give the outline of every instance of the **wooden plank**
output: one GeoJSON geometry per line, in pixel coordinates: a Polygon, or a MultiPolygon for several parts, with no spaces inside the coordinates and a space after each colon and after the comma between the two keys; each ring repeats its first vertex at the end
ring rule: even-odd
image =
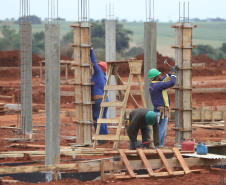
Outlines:
{"type": "Polygon", "coordinates": [[[64,171],[77,170],[77,164],[57,164],[59,165],[55,165],[39,166],[24,166],[16,167],[4,168],[0,168],[0,174],[7,174],[24,173],[40,172],[42,171],[56,171],[54,170],[64,171]]]}
{"type": "Polygon", "coordinates": [[[192,127],[196,127],[210,129],[215,129],[224,130],[224,125],[202,125],[196,124],[192,124],[192,127]]]}
{"type": "Polygon", "coordinates": [[[187,174],[191,172],[186,163],[180,152],[178,148],[172,148],[172,149],[174,152],[182,167],[185,173],[187,174]]]}
{"type": "Polygon", "coordinates": [[[225,132],[224,137],[226,140],[226,114],[224,114],[224,130],[225,132]]]}
{"type": "Polygon", "coordinates": [[[12,98],[12,96],[10,96],[0,95],[0,98],[12,98]]]}
{"type": "Polygon", "coordinates": [[[101,159],[100,167],[101,177],[101,181],[103,181],[105,177],[104,170],[105,172],[105,159],[101,159]]]}
{"type": "Polygon", "coordinates": [[[167,161],[167,160],[164,155],[162,151],[160,149],[156,149],[156,150],[162,161],[165,166],[168,173],[168,174],[172,176],[173,175],[174,175],[172,167],[171,167],[167,161]]]}
{"type": "Polygon", "coordinates": [[[124,163],[131,178],[135,178],[136,176],[127,158],[123,150],[120,149],[118,150],[121,157],[124,163]]]}
{"type": "Polygon", "coordinates": [[[123,106],[123,102],[101,102],[101,107],[122,107],[123,106]]]}
{"type": "MultiPolygon", "coordinates": [[[[57,181],[58,179],[58,172],[59,171],[55,170],[54,175],[54,180],[57,181]]],[[[58,155],[56,155],[55,158],[55,165],[59,164],[58,163],[58,155]]]]}
{"type": "Polygon", "coordinates": [[[105,87],[104,85],[104,90],[112,91],[121,90],[126,90],[127,86],[128,85],[106,85],[105,87]]]}
{"type": "MultiPolygon", "coordinates": [[[[96,172],[100,171],[100,159],[96,160],[94,160],[70,164],[62,164],[55,166],[51,167],[47,166],[26,166],[12,167],[8,167],[0,168],[0,174],[7,174],[24,173],[28,173],[44,171],[53,171],[56,169],[60,171],[66,171],[66,170],[70,171],[75,170],[78,172],[96,172]]],[[[219,165],[226,161],[219,160],[214,159],[214,160],[210,159],[206,160],[207,159],[193,158],[185,158],[186,163],[191,167],[194,166],[198,165],[202,166],[219,165]]],[[[124,161],[112,161],[108,159],[108,160],[105,161],[105,171],[108,171],[116,169],[121,170],[125,170],[125,166],[123,162],[124,161]]],[[[163,166],[161,159],[148,159],[149,163],[152,164],[153,169],[154,168],[162,168],[163,166]]],[[[141,161],[139,160],[134,160],[129,162],[134,169],[145,169],[145,167],[141,161]]],[[[180,163],[179,165],[177,158],[172,158],[174,159],[168,159],[168,161],[172,167],[180,167],[180,163]]]]}
{"type": "MultiPolygon", "coordinates": [[[[148,150],[143,150],[144,154],[147,155],[156,155],[159,153],[154,149],[146,149],[148,150]]],[[[119,152],[117,151],[105,151],[104,150],[103,155],[119,155],[119,152]]],[[[175,153],[171,150],[173,149],[161,149],[161,151],[165,154],[173,154],[175,153]]],[[[124,150],[125,154],[129,155],[127,154],[138,154],[136,150],[129,150],[126,149],[124,150]]],[[[191,151],[192,152],[185,151],[181,151],[181,153],[195,153],[191,151]]]]}
{"type": "Polygon", "coordinates": [[[115,123],[115,124],[119,123],[119,119],[117,118],[101,118],[103,119],[99,118],[97,119],[97,123],[115,123]]]}
{"type": "Polygon", "coordinates": [[[138,80],[141,94],[141,98],[144,109],[145,108],[147,107],[145,98],[144,93],[143,85],[140,73],[139,75],[137,75],[138,80]]]}
{"type": "MultiPolygon", "coordinates": [[[[25,144],[28,147],[35,148],[45,148],[45,145],[29,144],[25,144]]],[[[10,147],[20,147],[18,146],[24,145],[24,144],[18,144],[14,143],[14,144],[7,146],[10,147]]],[[[68,146],[60,146],[61,149],[68,148],[68,146]]]]}
{"type": "Polygon", "coordinates": [[[60,96],[75,96],[75,92],[73,91],[60,91],[60,96]]]}
{"type": "Polygon", "coordinates": [[[151,176],[155,176],[155,174],[146,157],[142,149],[137,149],[137,151],[139,155],[147,170],[149,175],[151,176]]]}
{"type": "MultiPolygon", "coordinates": [[[[117,136],[113,134],[109,134],[107,135],[93,135],[93,140],[114,140],[118,141],[120,140],[129,141],[129,137],[126,135],[120,135],[120,139],[119,137],[115,137],[117,136]]],[[[140,141],[142,140],[142,136],[140,135],[138,135],[137,140],[140,141]]]]}
{"type": "MultiPolygon", "coordinates": [[[[196,88],[192,89],[192,94],[208,93],[215,93],[222,92],[226,92],[226,88],[196,88]]],[[[140,95],[140,90],[131,90],[131,94],[134,95],[140,95]]],[[[175,90],[173,89],[169,89],[167,90],[168,94],[175,94],[175,90]]]]}

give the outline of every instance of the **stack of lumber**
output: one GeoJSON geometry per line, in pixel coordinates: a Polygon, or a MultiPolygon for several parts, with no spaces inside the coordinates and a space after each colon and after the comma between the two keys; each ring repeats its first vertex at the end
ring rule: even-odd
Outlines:
{"type": "Polygon", "coordinates": [[[0,115],[5,115],[6,114],[6,110],[4,110],[4,105],[6,104],[0,103],[0,115]]]}

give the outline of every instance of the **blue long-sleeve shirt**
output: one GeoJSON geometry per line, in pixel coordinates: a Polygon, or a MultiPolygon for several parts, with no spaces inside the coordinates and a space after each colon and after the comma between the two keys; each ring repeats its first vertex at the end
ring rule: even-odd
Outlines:
{"type": "Polygon", "coordinates": [[[95,83],[95,84],[91,86],[91,96],[98,95],[104,95],[104,87],[106,83],[107,80],[105,75],[104,72],[102,72],[96,61],[94,52],[91,48],[90,53],[91,62],[95,65],[93,65],[94,72],[91,78],[91,81],[95,83]]]}
{"type": "Polygon", "coordinates": [[[152,81],[149,86],[149,90],[152,102],[154,107],[154,111],[157,112],[159,112],[160,111],[156,108],[159,106],[169,107],[170,105],[170,100],[168,94],[166,90],[167,89],[174,86],[176,82],[176,77],[173,73],[171,76],[171,78],[168,82],[167,80],[168,76],[166,74],[162,79],[162,81],[152,81]]]}

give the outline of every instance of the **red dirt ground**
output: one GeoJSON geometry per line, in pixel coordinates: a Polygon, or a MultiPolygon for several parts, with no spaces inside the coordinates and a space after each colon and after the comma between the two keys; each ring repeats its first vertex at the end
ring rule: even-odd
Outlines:
{"type": "MultiPolygon", "coordinates": [[[[45,114],[43,110],[45,109],[45,86],[40,83],[40,76],[39,61],[44,60],[33,53],[33,77],[32,81],[33,91],[33,106],[40,111],[33,114],[33,122],[36,130],[34,131],[33,136],[34,141],[23,143],[22,142],[20,147],[8,147],[11,143],[7,142],[4,138],[17,138],[17,130],[0,128],[0,152],[7,151],[30,151],[43,150],[43,148],[31,148],[26,145],[30,144],[45,145],[45,128],[40,126],[45,125],[45,114]]],[[[159,179],[137,179],[122,181],[116,181],[112,179],[102,182],[100,180],[87,182],[81,182],[75,179],[67,179],[45,183],[38,183],[41,185],[55,185],[78,184],[128,184],[128,185],[138,183],[142,185],[144,184],[169,185],[180,184],[184,185],[191,184],[210,184],[217,184],[221,179],[221,171],[213,169],[197,167],[193,169],[202,169],[200,174],[190,174],[179,177],[175,177],[159,179]]],[[[193,69],[192,83],[195,88],[213,88],[226,87],[226,59],[215,61],[204,55],[200,55],[192,58],[192,63],[205,63],[206,68],[202,69],[201,68],[193,69]]],[[[7,95],[18,94],[17,90],[18,86],[18,68],[13,69],[9,67],[17,67],[19,59],[19,51],[0,51],[0,95],[7,95]],[[3,69],[2,67],[8,67],[3,69]]],[[[69,143],[73,143],[76,141],[72,139],[65,139],[65,136],[76,136],[75,125],[65,116],[64,111],[71,110],[71,111],[75,110],[73,103],[75,97],[61,97],[61,139],[60,137],[61,146],[69,146],[69,143]]],[[[204,102],[206,106],[226,106],[226,93],[207,93],[205,94],[193,94],[193,101],[197,103],[192,106],[201,106],[202,102],[204,102]]],[[[208,140],[215,141],[221,141],[225,136],[224,130],[218,130],[197,128],[193,132],[193,138],[197,141],[202,141],[204,142],[208,140]]],[[[39,160],[43,161],[44,157],[30,157],[28,154],[23,157],[12,158],[8,157],[0,160],[0,164],[2,163],[35,161],[39,160]]],[[[0,122],[0,126],[12,126],[16,127],[18,122],[18,116],[15,114],[1,116],[0,122]]],[[[175,122],[169,122],[165,144],[166,147],[173,147],[175,143],[175,131],[171,130],[175,126],[175,122]]],[[[168,72],[169,68],[163,65],[163,61],[167,58],[168,62],[174,65],[174,62],[168,57],[164,57],[158,53],[157,58],[157,68],[164,74],[168,72]]],[[[125,82],[127,80],[128,72],[128,67],[124,65],[119,68],[119,73],[125,82]]],[[[76,159],[92,159],[103,158],[104,156],[95,155],[91,156],[76,156],[76,159]]],[[[61,85],[61,90],[66,91],[73,91],[75,87],[68,85],[61,85]]],[[[61,155],[61,163],[71,163],[71,157],[61,155]]],[[[102,148],[112,148],[113,143],[109,141],[105,144],[100,146],[102,148]]],[[[128,142],[121,142],[120,148],[128,148],[128,142]]],[[[4,99],[0,98],[0,103],[11,103],[10,99],[4,99]]],[[[170,95],[172,108],[174,105],[174,95],[170,95]]],[[[17,182],[15,185],[27,185],[32,183],[17,182]]],[[[141,104],[140,96],[135,96],[136,100],[141,104]]],[[[143,60],[143,55],[139,55],[136,59],[143,60]]],[[[69,76],[73,78],[73,74],[71,70],[69,76]]],[[[42,161],[41,163],[37,163],[37,165],[45,165],[42,161]]],[[[68,60],[70,58],[62,57],[61,59],[68,60]]],[[[115,129],[109,129],[112,133],[115,129]]],[[[132,89],[137,89],[137,87],[132,87],[132,89]]],[[[62,71],[62,78],[64,73],[63,71],[62,71]]],[[[6,179],[11,177],[3,177],[6,179]]]]}

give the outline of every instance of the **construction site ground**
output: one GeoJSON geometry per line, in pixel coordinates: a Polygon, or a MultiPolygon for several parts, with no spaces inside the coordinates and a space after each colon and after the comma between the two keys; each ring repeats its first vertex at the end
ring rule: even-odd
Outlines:
{"type": "MultiPolygon", "coordinates": [[[[45,139],[45,85],[40,83],[40,70],[38,61],[42,59],[37,56],[33,56],[33,76],[32,82],[33,90],[33,124],[34,128],[33,132],[32,139],[26,142],[13,142],[6,139],[11,138],[25,138],[17,128],[20,120],[20,114],[6,111],[6,115],[0,115],[0,152],[13,151],[44,151],[45,139]],[[21,144],[18,146],[8,147],[13,144],[21,144]],[[34,147],[30,147],[31,144],[40,146],[34,147]],[[14,128],[8,128],[6,127],[16,127],[14,128]]],[[[47,185],[58,184],[62,185],[71,184],[133,184],[137,183],[142,184],[156,184],[160,185],[166,184],[170,185],[179,184],[201,184],[205,185],[220,184],[222,170],[208,167],[207,168],[201,167],[198,165],[191,169],[201,169],[201,173],[192,173],[182,176],[153,179],[134,179],[121,181],[113,179],[108,179],[104,181],[99,180],[93,181],[82,182],[76,179],[65,179],[43,183],[39,183],[40,185],[49,184],[47,185]]],[[[192,83],[194,88],[226,88],[226,59],[215,61],[206,56],[197,56],[192,59],[193,63],[205,63],[205,67],[193,69],[192,83]]],[[[18,95],[17,87],[20,87],[18,77],[18,51],[8,52],[0,53],[0,95],[10,96],[13,94],[18,95]],[[4,54],[5,58],[1,58],[4,54]]],[[[70,146],[69,143],[75,143],[76,129],[75,124],[69,118],[65,116],[65,111],[75,111],[73,103],[75,97],[67,97],[61,96],[61,109],[60,118],[61,122],[60,133],[60,146],[70,146]]],[[[192,95],[193,107],[201,107],[203,102],[206,106],[211,106],[215,108],[226,105],[226,92],[219,92],[217,93],[195,93],[192,95]]],[[[200,141],[204,142],[209,141],[219,142],[225,138],[225,130],[197,128],[193,128],[192,136],[196,142],[200,141]]],[[[0,159],[0,164],[7,163],[29,162],[36,161],[35,165],[44,165],[45,157],[32,157],[28,155],[24,155],[24,157],[8,157],[0,159]]],[[[173,147],[175,143],[175,131],[171,128],[175,127],[175,121],[169,121],[167,133],[165,140],[165,147],[173,147]]],[[[170,69],[162,64],[165,58],[168,58],[168,63],[174,64],[170,58],[161,56],[159,53],[157,62],[158,68],[164,74],[170,69]]],[[[103,158],[107,156],[99,155],[77,155],[76,160],[80,161],[103,158]]],[[[128,72],[125,65],[120,68],[119,74],[122,76],[123,81],[126,82],[128,78],[128,72]]],[[[60,155],[61,163],[74,163],[72,156],[60,155]]],[[[74,87],[67,84],[61,86],[61,91],[73,91],[74,87]]],[[[120,149],[129,149],[129,141],[120,141],[120,149]]],[[[113,145],[113,141],[109,141],[102,145],[97,148],[107,148],[111,149],[113,145]]],[[[9,98],[1,98],[0,103],[9,104],[13,101],[9,98]]],[[[174,94],[170,94],[171,102],[171,107],[174,107],[174,94]]],[[[69,69],[69,78],[73,79],[73,71],[69,69]]],[[[131,90],[139,89],[135,81],[131,90]]],[[[141,106],[141,99],[137,94],[135,98],[141,106]]],[[[28,184],[32,184],[27,182],[16,182],[15,185],[28,184]]],[[[116,128],[109,128],[109,133],[114,133],[116,128]]],[[[132,109],[130,102],[126,108],[132,109]]],[[[2,180],[13,179],[7,176],[2,180]]],[[[61,77],[64,78],[64,72],[62,69],[61,77]]],[[[143,55],[136,57],[141,60],[143,55]]],[[[2,165],[1,168],[6,167],[6,165],[2,165]]],[[[122,129],[122,135],[125,129],[122,129]]],[[[165,169],[156,169],[160,171],[165,169]]],[[[94,127],[92,132],[94,133],[94,127]]],[[[4,181],[2,184],[6,184],[4,181]]]]}

